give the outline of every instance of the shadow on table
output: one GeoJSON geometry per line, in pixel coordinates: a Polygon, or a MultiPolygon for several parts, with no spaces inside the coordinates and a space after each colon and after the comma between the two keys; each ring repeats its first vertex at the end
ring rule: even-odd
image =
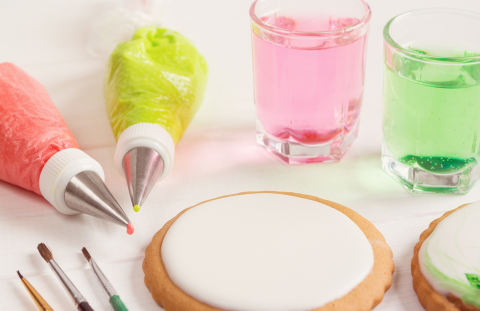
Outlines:
{"type": "Polygon", "coordinates": [[[0,180],[0,218],[5,217],[35,216],[40,215],[48,215],[56,212],[56,209],[43,198],[44,197],[33,192],[6,182],[0,180]],[[8,205],[4,202],[8,202],[8,205]]]}

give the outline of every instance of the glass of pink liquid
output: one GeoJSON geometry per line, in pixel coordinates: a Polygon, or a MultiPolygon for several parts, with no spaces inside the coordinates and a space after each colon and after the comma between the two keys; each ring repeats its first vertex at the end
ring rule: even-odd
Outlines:
{"type": "Polygon", "coordinates": [[[289,164],[297,164],[317,162],[336,162],[342,157],[356,139],[363,93],[367,39],[371,11],[367,3],[362,0],[257,0],[252,5],[250,11],[252,35],[254,84],[257,119],[257,142],[278,157],[289,164]]]}

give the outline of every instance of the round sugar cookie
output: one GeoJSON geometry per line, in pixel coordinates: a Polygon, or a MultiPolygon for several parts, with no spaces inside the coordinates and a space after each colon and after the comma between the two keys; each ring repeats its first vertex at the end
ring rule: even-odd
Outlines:
{"type": "Polygon", "coordinates": [[[371,223],[352,210],[339,204],[308,195],[280,192],[246,192],[206,201],[185,210],[164,225],[147,248],[143,267],[145,282],[155,301],[167,311],[209,311],[218,310],[241,311],[279,311],[370,310],[380,303],[385,293],[391,285],[394,268],[392,253],[383,236],[371,223]]]}
{"type": "Polygon", "coordinates": [[[466,204],[446,213],[441,217],[433,221],[427,230],[422,233],[414,249],[414,254],[411,265],[414,289],[422,306],[428,311],[480,311],[480,202],[466,204]]]}

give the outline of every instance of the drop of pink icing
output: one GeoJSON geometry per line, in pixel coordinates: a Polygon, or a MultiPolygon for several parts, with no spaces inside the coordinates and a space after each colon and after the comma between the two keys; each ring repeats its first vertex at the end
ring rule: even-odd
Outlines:
{"type": "Polygon", "coordinates": [[[127,232],[130,236],[131,235],[134,233],[134,227],[132,223],[129,223],[127,226],[127,232]]]}

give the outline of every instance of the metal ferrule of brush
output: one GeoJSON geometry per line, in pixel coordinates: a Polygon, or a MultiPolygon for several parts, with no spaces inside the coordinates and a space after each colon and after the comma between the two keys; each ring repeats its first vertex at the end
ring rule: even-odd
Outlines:
{"type": "Polygon", "coordinates": [[[89,261],[90,266],[100,282],[104,290],[108,297],[109,298],[115,295],[118,295],[116,291],[106,277],[93,259],[91,258],[89,261]]]}
{"type": "Polygon", "coordinates": [[[48,263],[56,276],[57,276],[59,280],[62,284],[71,297],[76,306],[77,306],[83,302],[86,302],[86,300],[83,296],[70,280],[67,276],[54,260],[50,260],[48,263]]]}

